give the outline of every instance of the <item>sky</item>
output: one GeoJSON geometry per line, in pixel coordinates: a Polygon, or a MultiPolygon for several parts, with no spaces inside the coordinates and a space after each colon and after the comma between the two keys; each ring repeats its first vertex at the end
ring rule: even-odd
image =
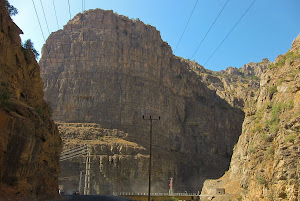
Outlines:
{"type": "Polygon", "coordinates": [[[258,62],[267,57],[272,62],[279,54],[283,54],[289,50],[293,41],[300,34],[300,0],[8,0],[12,5],[18,9],[19,13],[11,18],[25,32],[21,36],[22,40],[31,39],[37,51],[41,53],[42,46],[48,38],[49,34],[63,28],[66,23],[78,13],[84,10],[99,8],[106,10],[112,10],[118,14],[127,16],[134,19],[138,18],[145,23],[156,27],[160,32],[162,39],[168,43],[171,47],[174,55],[195,61],[202,65],[207,69],[218,71],[223,70],[229,66],[236,67],[241,67],[245,64],[252,62],[258,62]],[[34,5],[36,7],[38,18],[35,12],[34,5]],[[42,28],[42,32],[38,20],[39,19],[42,28]]]}

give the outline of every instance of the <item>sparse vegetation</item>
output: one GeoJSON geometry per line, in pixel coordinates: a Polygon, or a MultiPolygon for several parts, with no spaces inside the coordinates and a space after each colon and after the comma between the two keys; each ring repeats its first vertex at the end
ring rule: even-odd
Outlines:
{"type": "Polygon", "coordinates": [[[30,51],[34,54],[36,60],[37,58],[38,60],[39,55],[38,51],[34,48],[34,43],[30,40],[32,39],[29,39],[25,41],[22,45],[24,49],[23,48],[23,53],[27,62],[28,61],[30,60],[30,54],[27,52],[30,51]]]}
{"type": "Polygon", "coordinates": [[[252,130],[253,133],[258,133],[262,132],[264,128],[263,127],[262,123],[260,122],[259,122],[255,124],[252,130]]]}
{"type": "Polygon", "coordinates": [[[286,54],[282,55],[282,58],[276,63],[269,66],[268,68],[273,69],[271,68],[276,68],[280,66],[282,66],[287,62],[285,61],[291,62],[296,59],[300,58],[300,54],[297,53],[292,51],[288,51],[286,54]]]}

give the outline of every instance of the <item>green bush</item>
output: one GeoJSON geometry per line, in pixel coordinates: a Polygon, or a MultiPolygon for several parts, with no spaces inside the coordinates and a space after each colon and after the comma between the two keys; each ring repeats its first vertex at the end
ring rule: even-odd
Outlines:
{"type": "Polygon", "coordinates": [[[294,133],[290,134],[285,137],[285,141],[288,142],[293,142],[294,143],[297,137],[298,136],[294,133]]]}
{"type": "Polygon", "coordinates": [[[14,15],[18,14],[18,12],[17,8],[16,8],[9,3],[8,0],[5,0],[5,7],[8,12],[10,16],[16,16],[14,15]]]}
{"type": "Polygon", "coordinates": [[[32,39],[27,39],[22,45],[24,49],[21,50],[23,51],[26,61],[29,61],[30,59],[30,54],[26,51],[31,51],[35,56],[36,59],[38,59],[39,55],[38,51],[34,48],[34,43],[30,40],[32,39]]]}

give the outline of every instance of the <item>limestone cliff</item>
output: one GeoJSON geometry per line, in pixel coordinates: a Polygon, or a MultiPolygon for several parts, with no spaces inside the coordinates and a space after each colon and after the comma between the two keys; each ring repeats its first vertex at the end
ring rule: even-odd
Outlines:
{"type": "Polygon", "coordinates": [[[0,0],[0,5],[0,112],[0,200],[25,200],[26,197],[45,196],[51,197],[57,194],[58,190],[58,181],[59,159],[61,143],[57,127],[50,119],[49,109],[43,98],[43,83],[40,77],[40,72],[39,67],[32,52],[22,48],[19,35],[23,32],[14,24],[4,6],[4,1],[0,0]]]}
{"type": "Polygon", "coordinates": [[[299,48],[300,34],[297,39],[293,42],[292,48],[284,55],[279,55],[274,63],[269,66],[261,75],[260,86],[258,91],[249,102],[245,109],[246,115],[243,125],[243,130],[238,142],[234,149],[229,171],[223,177],[216,181],[206,181],[202,193],[204,194],[211,193],[217,187],[223,187],[228,193],[232,193],[234,197],[243,200],[300,200],[299,192],[300,188],[299,170],[300,166],[299,160],[300,152],[300,85],[300,55],[299,48]]]}
{"type": "MultiPolygon", "coordinates": [[[[46,100],[50,101],[54,111],[53,118],[59,122],[80,123],[96,123],[107,129],[117,129],[127,134],[124,139],[148,150],[149,144],[149,125],[142,120],[142,116],[162,116],[161,120],[154,126],[154,148],[153,163],[155,167],[153,181],[156,185],[161,186],[160,191],[167,192],[169,177],[174,177],[175,189],[179,191],[192,191],[196,192],[200,190],[204,179],[218,177],[228,168],[233,146],[236,142],[241,132],[241,127],[244,116],[243,112],[239,109],[232,107],[204,84],[195,73],[189,70],[189,64],[174,56],[169,45],[161,39],[160,34],[155,28],[138,20],[131,20],[124,16],[120,16],[110,11],[97,9],[87,11],[74,17],[63,29],[51,34],[43,48],[40,64],[45,85],[44,89],[46,100]]],[[[131,181],[135,179],[134,175],[128,174],[123,178],[131,181]]],[[[119,168],[135,168],[136,164],[128,167],[120,165],[119,168]]],[[[147,180],[143,181],[140,186],[147,186],[147,180]]],[[[140,172],[136,175],[146,174],[140,172]]]]}

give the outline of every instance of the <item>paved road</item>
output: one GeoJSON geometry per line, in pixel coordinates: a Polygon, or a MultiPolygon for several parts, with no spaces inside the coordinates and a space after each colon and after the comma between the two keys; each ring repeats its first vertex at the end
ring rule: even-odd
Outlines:
{"type": "Polygon", "coordinates": [[[70,196],[66,196],[56,201],[130,201],[130,199],[128,199],[116,196],[110,195],[74,195],[70,196]]]}

